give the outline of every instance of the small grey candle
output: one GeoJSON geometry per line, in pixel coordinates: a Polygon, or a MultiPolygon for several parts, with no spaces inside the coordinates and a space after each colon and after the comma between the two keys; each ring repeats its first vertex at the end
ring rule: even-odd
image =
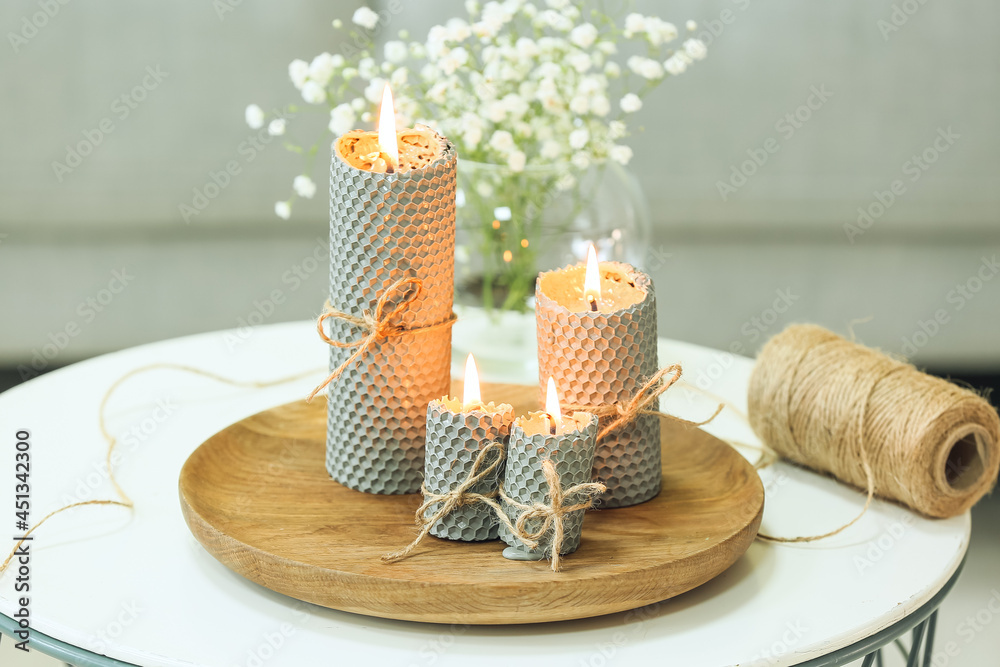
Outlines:
{"type": "MultiPolygon", "coordinates": [[[[535,503],[549,503],[549,487],[542,468],[542,461],[551,460],[563,489],[591,481],[598,424],[598,417],[581,411],[558,419],[558,425],[549,412],[537,412],[515,419],[510,435],[503,489],[507,497],[524,505],[535,503]]],[[[505,525],[501,524],[499,536],[508,546],[503,552],[504,557],[514,560],[539,560],[551,555],[551,531],[540,538],[537,548],[529,550],[505,525]]],[[[564,535],[560,550],[561,554],[571,553],[579,548],[585,511],[581,509],[567,514],[563,519],[564,535]]],[[[504,502],[504,510],[511,522],[516,523],[520,510],[504,502]]],[[[538,530],[542,519],[528,519],[525,527],[528,533],[538,530]]],[[[565,503],[574,504],[584,499],[569,497],[565,503]]]]}
{"type": "MultiPolygon", "coordinates": [[[[628,401],[658,369],[656,305],[652,282],[648,276],[626,264],[614,262],[597,262],[593,275],[599,279],[600,288],[592,292],[585,288],[586,265],[581,264],[539,274],[536,291],[536,318],[540,387],[549,376],[554,377],[559,388],[559,399],[565,405],[601,406],[628,401]]],[[[607,508],[630,506],[649,500],[659,493],[662,480],[659,418],[655,415],[639,415],[634,420],[610,433],[597,444],[594,467],[595,479],[608,487],[597,506],[607,508]]],[[[604,417],[601,426],[611,422],[614,417],[604,417]]]]}
{"type": "MultiPolygon", "coordinates": [[[[439,495],[448,493],[474,473],[473,467],[481,449],[494,441],[505,442],[515,415],[511,405],[476,402],[468,404],[455,398],[444,397],[439,400],[432,400],[428,407],[424,485],[429,493],[439,495]]],[[[465,541],[481,541],[498,538],[497,523],[490,507],[480,503],[459,506],[436,522],[429,533],[440,538],[465,541]]],[[[490,495],[498,490],[503,471],[502,464],[494,472],[471,487],[469,492],[490,495]]],[[[481,463],[480,470],[484,470],[494,463],[501,452],[496,452],[481,463]]],[[[433,505],[425,511],[425,518],[431,517],[438,509],[439,505],[433,505]]]]}

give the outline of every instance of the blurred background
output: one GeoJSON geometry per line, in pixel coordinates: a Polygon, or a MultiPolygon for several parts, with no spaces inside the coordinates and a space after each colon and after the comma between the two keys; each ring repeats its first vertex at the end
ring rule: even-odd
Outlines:
{"type": "MultiPolygon", "coordinates": [[[[660,335],[751,355],[789,321],[814,321],[843,333],[851,322],[861,342],[909,357],[919,366],[988,388],[1000,373],[1000,126],[1000,5],[985,0],[807,3],[746,0],[686,0],[669,3],[637,2],[634,8],[678,23],[695,18],[710,55],[690,72],[652,93],[638,116],[643,131],[629,139],[636,156],[630,165],[648,197],[654,236],[646,264],[658,286],[660,335]],[[767,146],[766,160],[751,171],[742,166],[767,146]]],[[[275,140],[248,151],[245,143],[254,135],[242,118],[249,102],[272,110],[299,98],[286,74],[289,61],[336,49],[329,21],[352,15],[358,1],[168,3],[136,0],[112,5],[62,4],[43,22],[32,22],[40,7],[36,2],[4,2],[0,17],[8,43],[0,52],[3,116],[0,152],[0,369],[5,387],[53,368],[124,347],[199,332],[243,326],[254,312],[266,323],[313,318],[324,302],[328,216],[322,168],[316,170],[319,196],[299,203],[290,222],[275,217],[274,202],[286,198],[302,161],[275,140]],[[233,160],[241,167],[198,214],[185,221],[182,209],[233,160]],[[70,156],[81,142],[92,144],[87,156],[70,156]],[[283,298],[262,308],[277,289],[283,298]]],[[[416,35],[462,8],[460,1],[405,3],[396,21],[416,35]]],[[[938,635],[955,627],[943,620],[938,635]]]]}

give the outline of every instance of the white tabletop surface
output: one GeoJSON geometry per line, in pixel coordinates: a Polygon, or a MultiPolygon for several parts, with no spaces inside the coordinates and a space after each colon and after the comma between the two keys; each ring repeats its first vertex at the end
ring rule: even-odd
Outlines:
{"type": "MultiPolygon", "coordinates": [[[[59,515],[40,530],[32,548],[32,624],[39,632],[104,655],[149,666],[302,666],[335,659],[337,665],[508,665],[534,659],[548,666],[673,664],[700,667],[758,664],[791,665],[850,644],[897,621],[931,598],[958,568],[970,540],[969,514],[947,520],[925,520],[893,504],[878,502],[857,526],[829,540],[795,547],[756,543],[729,571],[690,593],[641,610],[581,621],[509,627],[458,627],[385,620],[315,607],[274,593],[234,574],[211,557],[191,536],[180,513],[177,489],[179,470],[190,453],[211,434],[248,415],[304,396],[320,376],[328,353],[309,322],[258,327],[247,337],[229,332],[210,333],[123,350],[51,373],[0,394],[0,492],[13,533],[14,432],[23,428],[32,432],[32,495],[34,520],[70,500],[114,497],[103,470],[105,444],[98,431],[97,410],[103,392],[126,371],[153,362],[185,363],[244,380],[265,380],[316,367],[314,378],[264,390],[240,389],[170,370],[156,371],[133,378],[109,405],[109,428],[123,439],[117,477],[137,503],[134,513],[122,508],[84,507],[59,515]]],[[[767,492],[763,531],[788,535],[824,532],[854,516],[864,500],[858,492],[794,467],[778,464],[762,473],[767,492]]],[[[687,344],[661,340],[660,362],[681,361],[688,379],[744,407],[751,360],[687,344]]],[[[672,389],[664,406],[678,416],[697,419],[710,414],[715,404],[690,392],[672,389]]],[[[722,437],[757,442],[741,420],[725,413],[705,429],[722,437]]],[[[8,571],[0,581],[0,613],[14,613],[13,577],[8,571]]]]}

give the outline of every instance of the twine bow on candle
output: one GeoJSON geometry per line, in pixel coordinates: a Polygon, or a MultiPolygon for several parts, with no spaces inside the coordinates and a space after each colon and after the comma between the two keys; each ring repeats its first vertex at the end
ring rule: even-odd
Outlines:
{"type": "MultiPolygon", "coordinates": [[[[551,529],[552,535],[548,549],[551,554],[551,568],[555,573],[560,570],[560,555],[564,534],[564,519],[566,515],[576,511],[585,510],[592,506],[595,497],[607,491],[605,485],[597,482],[592,482],[577,484],[564,491],[554,464],[551,460],[544,460],[541,465],[548,487],[549,503],[536,502],[529,504],[523,504],[509,497],[501,489],[500,496],[505,502],[521,512],[512,526],[504,521],[513,534],[530,549],[537,548],[539,540],[551,529]],[[541,520],[537,529],[529,532],[526,525],[529,520],[541,520]],[[568,497],[583,495],[585,499],[570,505],[565,504],[568,497]]],[[[500,511],[499,515],[505,519],[507,515],[500,511]]]]}
{"type": "Polygon", "coordinates": [[[306,401],[311,401],[316,395],[339,377],[348,367],[369,350],[379,339],[411,333],[424,333],[438,329],[452,326],[457,319],[453,312],[446,321],[435,324],[410,328],[392,323],[393,319],[407,309],[419,296],[423,289],[423,283],[421,279],[413,277],[398,279],[382,293],[377,302],[374,311],[366,311],[359,317],[337,310],[327,300],[323,313],[317,318],[317,330],[323,341],[332,346],[343,349],[355,348],[354,352],[319,385],[309,395],[306,401]],[[360,340],[347,342],[331,339],[324,330],[324,323],[331,318],[341,319],[367,332],[360,340]],[[388,304],[393,297],[401,297],[400,301],[390,308],[388,304]]]}
{"type": "Polygon", "coordinates": [[[650,407],[658,398],[680,380],[682,369],[680,364],[672,364],[656,372],[647,381],[628,401],[595,406],[579,404],[565,404],[562,409],[588,412],[601,418],[608,417],[616,417],[602,428],[597,436],[598,442],[612,432],[634,420],[640,415],[657,415],[685,423],[692,426],[703,426],[714,420],[726,406],[721,403],[709,418],[700,422],[694,422],[670,415],[650,407]]]}
{"type": "Polygon", "coordinates": [[[495,473],[505,459],[506,453],[504,443],[493,441],[480,449],[467,478],[448,492],[441,494],[430,493],[424,484],[421,489],[425,499],[415,512],[416,523],[421,529],[416,538],[406,547],[398,551],[383,555],[380,559],[387,564],[407,557],[429,532],[435,524],[458,507],[481,502],[498,511],[500,506],[492,499],[497,495],[497,490],[487,495],[469,491],[475,484],[495,473]],[[441,506],[429,517],[425,517],[425,511],[437,504],[441,506]],[[488,455],[495,452],[495,458],[488,466],[483,467],[488,455]]]}

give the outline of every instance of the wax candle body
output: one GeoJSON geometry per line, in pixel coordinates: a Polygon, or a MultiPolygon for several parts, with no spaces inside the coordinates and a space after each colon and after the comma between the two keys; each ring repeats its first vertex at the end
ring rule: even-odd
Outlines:
{"type": "MultiPolygon", "coordinates": [[[[564,417],[561,426],[555,435],[551,434],[549,417],[546,413],[538,412],[515,419],[508,444],[507,462],[503,485],[504,493],[510,498],[522,504],[549,503],[549,487],[541,466],[542,460],[552,460],[563,490],[578,484],[590,482],[593,466],[598,419],[591,414],[580,412],[564,417]]],[[[504,550],[504,557],[516,560],[538,560],[551,554],[551,533],[542,536],[536,549],[528,549],[506,526],[500,525],[499,536],[509,547],[504,550]]],[[[571,553],[579,547],[585,510],[569,512],[564,518],[564,536],[560,550],[561,554],[571,553]]],[[[520,510],[504,502],[504,511],[512,522],[516,522],[520,510]]],[[[526,528],[529,533],[538,530],[541,519],[528,519],[526,528]]],[[[564,504],[571,505],[584,499],[567,497],[564,504]]]]}
{"type": "MultiPolygon", "coordinates": [[[[442,398],[430,402],[427,411],[427,425],[424,487],[432,494],[445,494],[468,478],[481,449],[494,441],[506,442],[514,416],[513,408],[507,404],[482,403],[467,409],[459,399],[442,398]]],[[[452,540],[477,541],[497,539],[497,523],[490,507],[477,503],[457,507],[434,524],[430,531],[431,535],[452,540]]],[[[490,475],[468,489],[471,493],[488,494],[495,493],[503,476],[502,464],[490,475]]],[[[480,470],[484,470],[498,458],[500,453],[488,454],[481,464],[480,470]]],[[[426,510],[425,517],[431,517],[439,508],[436,504],[426,510]]]]}
{"type": "MultiPolygon", "coordinates": [[[[542,392],[548,377],[555,377],[561,403],[591,406],[608,405],[627,402],[658,369],[656,307],[652,283],[649,277],[628,265],[615,262],[600,262],[601,296],[597,312],[593,312],[583,290],[585,268],[582,264],[540,274],[536,290],[536,316],[540,385],[542,392]]],[[[594,467],[594,478],[608,487],[596,506],[608,508],[630,506],[650,499],[659,493],[662,478],[659,418],[654,415],[641,415],[603,438],[597,445],[594,467]]],[[[613,418],[602,417],[602,427],[613,418]]]]}
{"type": "MultiPolygon", "coordinates": [[[[423,281],[423,294],[391,322],[408,330],[445,322],[451,317],[454,273],[455,183],[457,156],[450,142],[428,130],[400,132],[400,163],[393,173],[384,173],[385,163],[379,161],[375,133],[351,132],[336,141],[331,170],[330,304],[337,310],[359,317],[373,309],[385,289],[401,278],[416,277],[423,281]]],[[[390,494],[418,493],[423,477],[426,412],[429,401],[448,392],[450,386],[451,328],[442,327],[426,332],[417,331],[382,338],[328,387],[327,470],[336,481],[359,491],[390,494]]],[[[329,337],[341,341],[356,341],[366,333],[343,319],[329,319],[329,337]]],[[[355,350],[332,347],[330,355],[331,370],[341,365],[355,350]]]]}

